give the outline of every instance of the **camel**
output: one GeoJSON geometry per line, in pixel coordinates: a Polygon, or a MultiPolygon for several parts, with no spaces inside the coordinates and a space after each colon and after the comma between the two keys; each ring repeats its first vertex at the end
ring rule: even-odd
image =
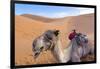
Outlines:
{"type": "Polygon", "coordinates": [[[59,63],[66,63],[70,61],[73,62],[81,62],[81,59],[80,58],[85,56],[90,53],[93,54],[94,54],[94,46],[90,46],[88,43],[88,39],[87,39],[86,35],[81,34],[81,35],[74,38],[72,40],[67,47],[63,50],[61,49],[62,45],[60,40],[58,38],[57,43],[51,51],[53,55],[59,63]],[[79,41],[76,40],[78,37],[79,41]]]}
{"type": "Polygon", "coordinates": [[[90,46],[92,45],[88,44],[88,40],[87,36],[82,34],[79,36],[78,35],[74,38],[71,40],[71,41],[63,51],[62,48],[62,44],[59,38],[60,37],[59,32],[59,30],[49,30],[45,32],[45,33],[34,40],[33,43],[32,47],[34,47],[32,49],[35,54],[33,55],[35,58],[36,59],[43,50],[46,51],[46,50],[50,50],[52,54],[56,59],[58,63],[66,63],[70,61],[73,62],[81,62],[81,59],[80,58],[90,53],[93,54],[94,54],[94,46],[90,46]]]}

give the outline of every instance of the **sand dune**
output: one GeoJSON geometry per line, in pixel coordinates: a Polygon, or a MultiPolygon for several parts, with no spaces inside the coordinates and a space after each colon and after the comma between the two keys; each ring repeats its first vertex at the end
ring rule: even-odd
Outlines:
{"type": "Polygon", "coordinates": [[[28,64],[26,65],[35,64],[43,64],[52,63],[56,63],[56,61],[54,57],[52,55],[50,51],[44,52],[42,53],[36,61],[33,59],[32,52],[32,44],[33,40],[47,30],[52,29],[50,30],[59,29],[61,31],[60,36],[61,42],[62,40],[63,48],[65,48],[69,42],[68,37],[68,35],[72,29],[76,29],[79,32],[81,32],[88,35],[90,40],[94,40],[94,33],[93,35],[94,31],[93,32],[94,28],[94,15],[92,14],[83,15],[70,17],[66,17],[57,19],[51,19],[38,16],[27,15],[23,14],[25,15],[16,15],[15,18],[15,59],[16,65],[24,65],[28,64]],[[49,23],[46,23],[47,22],[49,23]]]}
{"type": "Polygon", "coordinates": [[[54,19],[41,16],[39,16],[28,14],[23,14],[20,16],[22,16],[35,20],[41,21],[47,23],[52,21],[56,19],[54,19]]]}

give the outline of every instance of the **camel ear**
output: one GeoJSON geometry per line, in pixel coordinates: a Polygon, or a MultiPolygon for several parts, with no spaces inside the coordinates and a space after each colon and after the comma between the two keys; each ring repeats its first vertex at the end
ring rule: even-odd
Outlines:
{"type": "Polygon", "coordinates": [[[59,30],[55,30],[54,32],[55,36],[58,36],[59,34],[59,30]]]}

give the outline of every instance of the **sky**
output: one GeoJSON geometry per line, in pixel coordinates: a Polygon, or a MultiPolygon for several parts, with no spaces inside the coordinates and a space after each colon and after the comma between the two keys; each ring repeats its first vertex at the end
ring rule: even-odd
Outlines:
{"type": "Polygon", "coordinates": [[[54,6],[40,5],[30,4],[32,5],[26,4],[15,4],[15,15],[29,14],[35,15],[42,16],[50,18],[60,18],[70,16],[75,16],[85,14],[94,13],[94,9],[92,8],[88,8],[74,7],[69,7],[65,6],[67,7],[58,6],[54,6]]]}

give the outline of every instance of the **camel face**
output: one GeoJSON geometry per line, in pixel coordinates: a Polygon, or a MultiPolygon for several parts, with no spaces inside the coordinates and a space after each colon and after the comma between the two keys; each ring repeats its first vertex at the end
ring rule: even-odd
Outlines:
{"type": "Polygon", "coordinates": [[[81,40],[83,38],[83,40],[82,40],[84,43],[88,43],[88,37],[86,35],[82,35],[81,40]]]}
{"type": "Polygon", "coordinates": [[[32,50],[33,48],[34,55],[33,55],[35,59],[39,56],[42,51],[46,51],[52,49],[53,46],[55,45],[57,37],[59,33],[59,31],[57,30],[48,30],[45,32],[33,41],[32,50]]]}
{"type": "Polygon", "coordinates": [[[77,34],[75,38],[78,45],[82,45],[84,43],[88,43],[88,39],[86,35],[82,34],[78,35],[77,34]]]}
{"type": "Polygon", "coordinates": [[[86,35],[82,34],[78,36],[78,37],[80,44],[80,46],[78,43],[76,38],[73,39],[73,47],[71,57],[72,62],[81,62],[81,59],[80,58],[85,56],[89,54],[90,53],[95,54],[93,53],[94,51],[94,47],[88,44],[88,39],[86,35]]]}

